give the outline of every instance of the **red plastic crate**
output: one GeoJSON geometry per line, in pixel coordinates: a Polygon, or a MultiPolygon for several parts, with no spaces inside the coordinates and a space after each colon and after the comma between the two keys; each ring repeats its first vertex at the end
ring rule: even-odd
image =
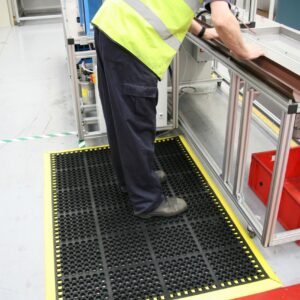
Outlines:
{"type": "MultiPolygon", "coordinates": [[[[281,197],[281,202],[279,210],[278,219],[284,228],[288,230],[300,228],[300,147],[295,147],[290,150],[283,191],[281,197]]],[[[252,158],[249,177],[249,185],[251,188],[262,201],[267,206],[269,192],[272,178],[272,174],[274,167],[274,163],[276,151],[269,151],[267,152],[256,153],[252,154],[252,158]]],[[[300,245],[300,241],[296,242],[300,245]]]]}

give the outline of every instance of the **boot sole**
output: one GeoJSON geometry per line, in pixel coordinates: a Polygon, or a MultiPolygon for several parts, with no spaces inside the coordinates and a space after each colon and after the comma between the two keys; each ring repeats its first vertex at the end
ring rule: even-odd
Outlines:
{"type": "Polygon", "coordinates": [[[165,217],[163,218],[173,217],[181,214],[185,212],[188,208],[189,207],[186,207],[181,210],[170,214],[164,213],[150,214],[152,213],[147,214],[137,215],[137,217],[144,219],[149,219],[155,217],[165,217]]]}

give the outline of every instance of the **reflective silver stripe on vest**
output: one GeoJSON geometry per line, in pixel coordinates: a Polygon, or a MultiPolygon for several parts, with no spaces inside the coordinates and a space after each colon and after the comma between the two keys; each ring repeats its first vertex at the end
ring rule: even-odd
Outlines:
{"type": "Polygon", "coordinates": [[[136,10],[140,15],[142,17],[151,25],[165,42],[176,51],[178,50],[181,44],[181,43],[170,31],[166,26],[154,12],[148,7],[145,4],[138,0],[124,0],[126,3],[136,10]]]}
{"type": "Polygon", "coordinates": [[[199,0],[184,0],[184,1],[195,13],[201,6],[201,5],[199,0]]]}

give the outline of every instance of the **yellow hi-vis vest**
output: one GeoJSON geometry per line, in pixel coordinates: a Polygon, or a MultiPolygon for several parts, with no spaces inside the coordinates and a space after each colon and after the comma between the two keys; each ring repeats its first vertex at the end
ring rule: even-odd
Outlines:
{"type": "Polygon", "coordinates": [[[130,52],[147,66],[160,78],[162,78],[185,37],[196,11],[200,8],[204,0],[106,0],[101,7],[91,22],[110,37],[110,38],[130,52]]]}

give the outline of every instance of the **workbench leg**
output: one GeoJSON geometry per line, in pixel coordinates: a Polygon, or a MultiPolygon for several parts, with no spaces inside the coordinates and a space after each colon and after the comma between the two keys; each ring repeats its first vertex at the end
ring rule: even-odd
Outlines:
{"type": "Polygon", "coordinates": [[[237,114],[239,97],[240,85],[240,77],[232,72],[230,83],[230,92],[228,108],[226,130],[225,142],[223,162],[222,177],[223,181],[227,184],[229,181],[230,172],[232,163],[232,159],[234,148],[235,133],[236,129],[237,114]]]}
{"type": "Polygon", "coordinates": [[[249,140],[250,129],[251,123],[252,109],[254,98],[257,92],[252,88],[248,89],[248,85],[246,82],[244,89],[244,95],[241,114],[241,118],[239,136],[237,157],[237,161],[235,173],[235,177],[233,187],[233,194],[239,198],[240,198],[245,173],[245,169],[247,157],[247,152],[249,140]]]}
{"type": "Polygon", "coordinates": [[[19,8],[17,2],[17,0],[13,0],[12,2],[13,6],[13,11],[15,15],[15,21],[17,25],[20,25],[20,21],[19,8]]]}
{"type": "Polygon", "coordinates": [[[69,70],[71,81],[72,96],[73,100],[73,104],[75,115],[76,127],[77,125],[78,139],[79,141],[83,141],[84,139],[83,127],[81,111],[80,96],[80,94],[78,82],[78,78],[76,64],[75,46],[72,42],[68,40],[67,43],[68,58],[69,70]]]}
{"type": "Polygon", "coordinates": [[[179,110],[179,71],[180,73],[179,64],[180,64],[179,51],[174,58],[173,61],[172,83],[172,97],[173,117],[173,129],[178,128],[179,110]]]}
{"type": "Polygon", "coordinates": [[[269,193],[267,210],[264,225],[262,237],[262,243],[264,247],[268,247],[271,241],[275,230],[281,198],[283,188],[287,165],[289,154],[290,147],[290,143],[292,136],[295,119],[296,114],[289,114],[286,112],[284,112],[281,121],[281,126],[277,149],[276,156],[274,164],[274,169],[269,193]]]}

